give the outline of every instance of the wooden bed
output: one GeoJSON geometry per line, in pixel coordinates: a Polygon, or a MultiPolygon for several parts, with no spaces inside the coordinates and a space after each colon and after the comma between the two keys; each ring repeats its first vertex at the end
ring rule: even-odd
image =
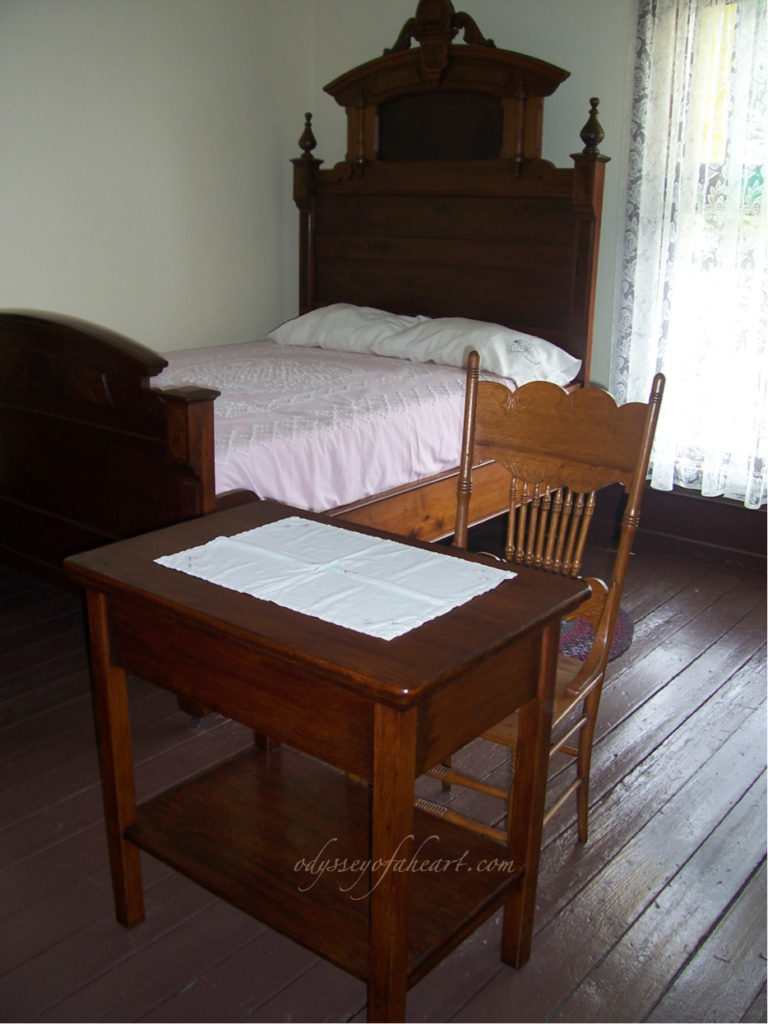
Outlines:
{"type": "MultiPolygon", "coordinates": [[[[543,102],[569,75],[549,63],[494,46],[467,15],[455,13],[450,1],[421,2],[391,50],[337,78],[325,88],[347,112],[348,148],[345,160],[325,170],[317,158],[309,114],[300,141],[301,155],[293,161],[294,193],[300,219],[300,313],[339,301],[428,317],[457,316],[493,322],[545,338],[582,360],[581,382],[588,379],[605,158],[597,150],[602,137],[595,99],[582,132],[583,151],[573,156],[573,167],[558,168],[541,157],[543,102]]],[[[43,312],[0,312],[0,558],[64,582],[61,561],[68,554],[213,510],[218,505],[214,489],[213,443],[215,391],[205,388],[152,389],[151,382],[167,362],[151,350],[102,328],[43,312]]],[[[446,473],[333,510],[346,519],[428,539],[452,533],[456,473],[446,473]]],[[[503,483],[492,463],[483,469],[489,487],[480,519],[504,508],[503,483]]]]}

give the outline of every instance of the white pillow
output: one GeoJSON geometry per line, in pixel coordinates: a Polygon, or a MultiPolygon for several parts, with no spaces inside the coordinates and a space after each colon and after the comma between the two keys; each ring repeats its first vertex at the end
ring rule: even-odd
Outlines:
{"type": "Polygon", "coordinates": [[[372,347],[373,353],[424,362],[434,362],[449,366],[466,367],[468,355],[473,349],[479,352],[481,369],[511,379],[519,386],[534,380],[546,380],[562,385],[570,383],[579,371],[582,362],[546,340],[495,324],[458,317],[430,319],[377,342],[372,347]]]}
{"type": "Polygon", "coordinates": [[[266,336],[279,344],[326,348],[340,351],[371,352],[372,345],[425,320],[423,316],[403,316],[372,308],[344,303],[338,303],[322,307],[283,323],[266,336]]]}

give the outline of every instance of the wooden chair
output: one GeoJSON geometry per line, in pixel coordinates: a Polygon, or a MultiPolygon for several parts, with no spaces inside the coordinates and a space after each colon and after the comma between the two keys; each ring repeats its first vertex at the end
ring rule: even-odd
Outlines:
{"type": "MultiPolygon", "coordinates": [[[[579,840],[586,841],[588,830],[588,790],[592,743],[601,690],[610,654],[629,557],[637,528],[644,484],[664,386],[664,376],[656,375],[648,403],[629,403],[620,407],[608,393],[592,386],[569,393],[552,383],[532,382],[513,392],[500,382],[479,380],[479,357],[474,351],[469,358],[461,468],[459,477],[454,546],[466,548],[474,465],[493,459],[510,473],[509,509],[504,560],[566,575],[579,576],[597,489],[613,483],[622,483],[628,495],[613,567],[608,582],[588,577],[593,594],[571,616],[590,620],[596,640],[585,661],[559,656],[550,757],[559,752],[574,760],[577,777],[548,809],[545,822],[576,792],[579,840]]],[[[455,770],[446,762],[428,771],[448,789],[456,783],[508,802],[511,790],[488,785],[455,770]]],[[[485,825],[432,801],[417,799],[419,807],[500,840],[506,839],[505,831],[485,825]]],[[[484,734],[482,738],[515,749],[518,715],[512,715],[484,734]]]]}

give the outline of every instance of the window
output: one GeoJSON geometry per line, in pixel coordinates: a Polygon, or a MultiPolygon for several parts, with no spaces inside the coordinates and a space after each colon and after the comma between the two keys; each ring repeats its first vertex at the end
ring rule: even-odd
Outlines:
{"type": "Polygon", "coordinates": [[[764,194],[767,153],[766,61],[768,57],[765,0],[640,0],[623,251],[619,268],[611,388],[620,400],[646,400],[652,374],[660,368],[667,376],[667,387],[652,460],[651,485],[658,488],[695,487],[705,495],[726,495],[755,509],[766,502],[768,475],[768,366],[765,359],[768,334],[768,214],[764,194]]]}

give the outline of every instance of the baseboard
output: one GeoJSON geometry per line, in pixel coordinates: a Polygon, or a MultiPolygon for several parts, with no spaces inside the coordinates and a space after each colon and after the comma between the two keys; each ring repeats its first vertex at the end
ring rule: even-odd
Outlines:
{"type": "MultiPolygon", "coordinates": [[[[766,572],[766,540],[767,532],[766,509],[751,510],[738,503],[720,498],[705,498],[696,492],[677,489],[667,493],[647,487],[644,495],[639,527],[634,546],[636,551],[648,550],[693,558],[745,571],[766,572]]],[[[623,491],[617,486],[601,492],[596,516],[601,522],[594,524],[604,532],[612,527],[614,531],[621,514],[623,491]]]]}

